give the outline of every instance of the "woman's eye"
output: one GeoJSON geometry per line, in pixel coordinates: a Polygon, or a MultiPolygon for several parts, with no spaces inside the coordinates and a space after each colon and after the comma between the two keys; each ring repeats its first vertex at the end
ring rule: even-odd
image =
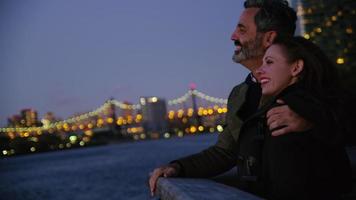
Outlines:
{"type": "Polygon", "coordinates": [[[270,60],[267,60],[266,63],[268,64],[272,64],[274,62],[270,60]]]}

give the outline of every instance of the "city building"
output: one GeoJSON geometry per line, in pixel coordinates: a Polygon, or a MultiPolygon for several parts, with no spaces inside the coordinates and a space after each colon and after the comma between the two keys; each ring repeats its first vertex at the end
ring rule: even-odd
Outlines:
{"type": "Polygon", "coordinates": [[[39,125],[38,116],[37,112],[33,109],[25,109],[21,110],[21,124],[26,127],[32,127],[37,126],[39,125]]]}
{"type": "MultiPolygon", "coordinates": [[[[15,128],[22,127],[23,127],[22,122],[21,124],[22,119],[20,115],[14,115],[8,118],[8,125],[6,126],[15,128]]],[[[24,124],[24,121],[23,122],[24,124]]]]}
{"type": "Polygon", "coordinates": [[[148,133],[163,133],[168,130],[167,129],[167,115],[166,100],[155,97],[141,97],[140,100],[141,108],[143,119],[142,123],[144,130],[148,133]]]}
{"type": "Polygon", "coordinates": [[[301,35],[319,45],[336,65],[341,73],[343,81],[352,82],[356,85],[355,74],[356,76],[356,57],[355,59],[356,51],[356,1],[350,0],[297,0],[291,2],[294,7],[298,11],[298,15],[301,23],[300,30],[302,30],[301,35]]]}
{"type": "Polygon", "coordinates": [[[304,19],[302,14],[303,10],[302,3],[301,5],[301,0],[288,0],[289,4],[297,13],[298,19],[297,19],[295,35],[298,36],[303,36],[305,32],[304,27],[304,19]]]}
{"type": "Polygon", "coordinates": [[[47,112],[44,116],[42,120],[41,121],[44,127],[48,128],[50,124],[50,123],[54,123],[56,120],[56,118],[53,112],[47,112]]]}

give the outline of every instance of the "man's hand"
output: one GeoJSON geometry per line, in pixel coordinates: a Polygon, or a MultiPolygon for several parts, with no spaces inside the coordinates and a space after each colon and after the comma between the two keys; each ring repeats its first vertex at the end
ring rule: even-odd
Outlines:
{"type": "Polygon", "coordinates": [[[156,168],[151,174],[149,181],[149,185],[151,193],[151,196],[155,196],[154,195],[156,189],[156,185],[159,177],[172,177],[177,176],[180,170],[180,168],[179,164],[174,163],[169,165],[156,168]]]}
{"type": "MultiPolygon", "coordinates": [[[[277,136],[285,134],[291,132],[300,132],[305,131],[311,128],[312,124],[300,116],[292,110],[290,108],[288,105],[280,105],[282,106],[278,106],[271,109],[267,112],[267,124],[269,128],[269,130],[272,130],[272,136],[277,136]]],[[[276,103],[283,104],[284,104],[283,100],[278,99],[276,103]]]]}

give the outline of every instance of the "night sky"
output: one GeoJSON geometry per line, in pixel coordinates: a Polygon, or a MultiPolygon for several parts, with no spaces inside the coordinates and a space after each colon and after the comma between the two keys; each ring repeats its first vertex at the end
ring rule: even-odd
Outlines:
{"type": "Polygon", "coordinates": [[[15,0],[0,0],[0,90],[2,94],[0,100],[0,126],[5,126],[7,117],[19,113],[21,109],[32,108],[38,111],[40,117],[49,111],[62,118],[66,118],[76,113],[88,112],[98,107],[111,97],[121,101],[127,101],[137,104],[140,96],[156,96],[171,99],[179,97],[188,90],[190,83],[196,83],[198,90],[214,97],[226,98],[233,86],[243,81],[248,71],[240,65],[234,64],[231,58],[235,47],[230,37],[238,21],[243,2],[234,0],[148,0],[15,0]]]}

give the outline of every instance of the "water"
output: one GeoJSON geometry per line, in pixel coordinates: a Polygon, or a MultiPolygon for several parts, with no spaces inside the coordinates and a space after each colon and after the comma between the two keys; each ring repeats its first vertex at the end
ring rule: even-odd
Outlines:
{"type": "Polygon", "coordinates": [[[167,163],[172,160],[201,150],[215,143],[217,139],[217,133],[197,136],[189,136],[182,138],[143,141],[130,143],[114,144],[103,146],[29,155],[0,159],[0,199],[18,200],[63,199],[84,199],[150,199],[147,183],[149,172],[157,166],[167,163]]]}

